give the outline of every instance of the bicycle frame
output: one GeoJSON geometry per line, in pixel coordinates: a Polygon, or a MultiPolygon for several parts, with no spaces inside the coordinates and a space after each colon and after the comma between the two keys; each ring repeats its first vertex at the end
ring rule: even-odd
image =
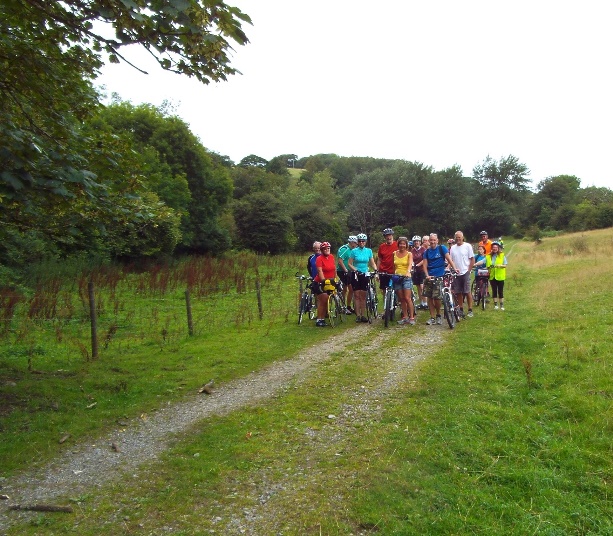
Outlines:
{"type": "Polygon", "coordinates": [[[297,273],[295,277],[299,280],[299,290],[298,317],[298,323],[301,324],[304,314],[308,314],[309,318],[313,320],[316,314],[316,309],[315,300],[308,283],[306,288],[303,283],[305,282],[309,283],[312,282],[312,278],[307,276],[301,275],[297,273]]]}

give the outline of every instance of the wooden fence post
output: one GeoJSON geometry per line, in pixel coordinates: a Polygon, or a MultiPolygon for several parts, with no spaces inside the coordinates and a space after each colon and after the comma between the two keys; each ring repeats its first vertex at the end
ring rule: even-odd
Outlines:
{"type": "Polygon", "coordinates": [[[188,334],[193,337],[193,321],[191,303],[190,294],[189,289],[186,289],[185,293],[186,303],[187,314],[188,330],[188,334]]]}
{"type": "Polygon", "coordinates": [[[97,325],[97,321],[95,299],[94,285],[93,281],[88,281],[88,287],[89,303],[90,311],[91,339],[92,359],[98,359],[98,348],[97,325]]]}
{"type": "Polygon", "coordinates": [[[256,287],[257,299],[259,315],[260,320],[264,319],[263,318],[263,312],[261,294],[261,288],[259,279],[260,278],[256,279],[256,287]]]}

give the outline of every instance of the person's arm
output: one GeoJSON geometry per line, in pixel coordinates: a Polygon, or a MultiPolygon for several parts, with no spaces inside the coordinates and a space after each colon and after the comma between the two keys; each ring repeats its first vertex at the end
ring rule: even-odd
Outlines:
{"type": "Polygon", "coordinates": [[[469,258],[470,263],[469,268],[469,273],[473,269],[475,264],[475,260],[474,256],[473,256],[469,258]]]}
{"type": "Polygon", "coordinates": [[[458,271],[453,262],[449,253],[448,251],[445,256],[445,258],[449,264],[453,269],[453,270],[457,272],[458,271]]]}
{"type": "Polygon", "coordinates": [[[338,261],[341,267],[344,272],[348,272],[348,269],[345,264],[342,257],[339,254],[338,261]]]}
{"type": "Polygon", "coordinates": [[[376,265],[374,259],[371,255],[369,264],[373,269],[373,271],[378,271],[378,261],[376,265]]]}
{"type": "Polygon", "coordinates": [[[324,276],[323,269],[321,266],[317,266],[318,280],[322,283],[324,282],[326,278],[324,276]]]}
{"type": "Polygon", "coordinates": [[[425,253],[424,256],[422,260],[422,265],[424,272],[426,278],[430,278],[429,274],[428,273],[428,264],[426,256],[425,257],[425,253]]]}
{"type": "Polygon", "coordinates": [[[353,263],[354,257],[350,254],[349,258],[348,259],[348,265],[351,271],[357,271],[353,263]]]}
{"type": "Polygon", "coordinates": [[[411,276],[411,270],[413,262],[413,257],[411,252],[409,252],[408,256],[407,271],[406,276],[409,277],[411,276]]]}

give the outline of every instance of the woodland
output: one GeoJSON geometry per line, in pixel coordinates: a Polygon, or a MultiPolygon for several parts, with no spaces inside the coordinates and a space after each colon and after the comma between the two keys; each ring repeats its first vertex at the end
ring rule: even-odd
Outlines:
{"type": "Polygon", "coordinates": [[[235,73],[226,54],[231,47],[249,43],[242,26],[250,24],[249,16],[221,2],[132,0],[82,1],[2,0],[0,14],[0,286],[24,285],[29,267],[50,260],[86,259],[98,263],[117,261],[144,265],[187,255],[219,255],[236,250],[250,250],[264,255],[308,250],[314,239],[329,240],[336,249],[350,233],[363,232],[378,239],[381,228],[391,226],[404,235],[435,232],[448,237],[458,228],[474,239],[483,228],[492,236],[509,235],[537,239],[544,233],[613,227],[613,190],[596,187],[581,188],[581,178],[570,175],[547,177],[532,189],[528,167],[512,154],[495,159],[488,155],[468,173],[457,166],[438,170],[422,162],[329,154],[308,155],[283,154],[267,160],[251,153],[237,163],[203,145],[168,103],[134,105],[115,96],[106,106],[94,83],[102,63],[123,61],[122,50],[129,45],[143,46],[159,62],[160,68],[197,78],[203,83],[223,81],[235,73]],[[112,38],[97,32],[98,23],[113,28],[112,38]]]}

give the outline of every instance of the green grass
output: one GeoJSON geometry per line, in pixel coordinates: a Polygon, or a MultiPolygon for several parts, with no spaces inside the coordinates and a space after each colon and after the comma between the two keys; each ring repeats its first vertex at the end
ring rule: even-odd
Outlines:
{"type": "MultiPolygon", "coordinates": [[[[613,533],[613,441],[613,366],[610,353],[613,293],[609,287],[613,231],[609,230],[545,239],[539,246],[526,242],[506,245],[511,253],[504,312],[488,310],[444,333],[447,339],[437,352],[408,374],[402,386],[384,396],[380,413],[367,421],[357,418],[348,425],[349,431],[339,440],[329,414],[340,415],[347,406],[359,407],[361,390],[365,393],[386,374],[385,356],[376,351],[339,352],[303,383],[292,383],[283,393],[262,405],[204,421],[156,463],[149,464],[137,477],[130,477],[74,500],[78,510],[73,516],[43,515],[15,529],[11,534],[76,533],[80,534],[159,533],[171,527],[174,534],[220,533],[218,516],[227,521],[228,511],[243,512],[266,500],[285,513],[262,534],[430,534],[607,535],[613,533]],[[275,490],[278,481],[289,489],[275,490]]],[[[176,398],[199,383],[193,374],[230,379],[292,354],[319,337],[335,333],[282,321],[236,328],[231,337],[217,339],[211,334],[205,343],[187,340],[172,365],[161,363],[141,389],[154,389],[154,396],[139,395],[133,403],[134,414],[164,400],[176,398]],[[196,347],[212,350],[218,360],[196,353],[196,347]],[[244,340],[263,345],[245,353],[244,340]],[[217,362],[217,374],[208,374],[217,362]]],[[[92,382],[116,385],[101,359],[80,373],[92,382]]],[[[414,330],[392,330],[384,346],[410,345],[414,330]]],[[[58,385],[81,385],[84,378],[56,378],[58,385]]],[[[39,392],[52,377],[42,376],[31,390],[39,392]]],[[[107,388],[109,400],[128,396],[107,388]]],[[[143,353],[137,369],[151,363],[143,353]]],[[[83,409],[74,420],[87,420],[88,412],[83,409]]],[[[74,394],[84,405],[88,400],[83,392],[74,394]]],[[[49,387],[47,401],[60,396],[49,387]]],[[[46,455],[59,448],[55,440],[46,455]]],[[[417,330],[437,329],[418,324],[417,330]]]]}

